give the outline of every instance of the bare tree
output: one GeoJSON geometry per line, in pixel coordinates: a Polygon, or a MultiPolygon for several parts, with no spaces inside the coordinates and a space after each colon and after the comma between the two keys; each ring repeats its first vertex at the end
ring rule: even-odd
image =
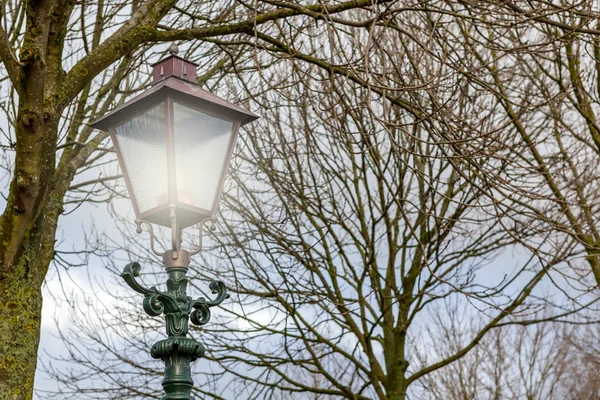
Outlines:
{"type": "MultiPolygon", "coordinates": [[[[8,127],[4,128],[3,144],[5,167],[10,184],[5,194],[6,203],[0,222],[0,392],[19,399],[31,397],[35,370],[42,301],[41,286],[51,261],[56,258],[55,241],[59,216],[82,201],[102,201],[114,193],[108,188],[97,193],[103,182],[112,180],[112,176],[89,176],[74,183],[76,174],[92,170],[107,160],[106,135],[92,131],[86,123],[105,112],[138,87],[140,83],[125,79],[149,53],[149,44],[184,39],[204,40],[208,50],[224,37],[254,32],[258,26],[301,16],[316,21],[319,15],[332,15],[352,9],[371,7],[371,1],[318,3],[295,9],[278,3],[261,2],[256,7],[240,2],[199,3],[156,0],[109,3],[102,1],[91,3],[66,0],[43,0],[32,2],[16,0],[3,3],[0,33],[0,59],[4,68],[0,79],[8,84],[4,106],[8,127]]],[[[234,68],[231,59],[213,60],[214,52],[207,51],[201,83],[221,68],[234,68]]]]}
{"type": "MultiPolygon", "coordinates": [[[[371,311],[361,295],[372,295],[382,314],[370,323],[381,328],[381,343],[395,355],[389,360],[352,359],[363,393],[404,395],[409,384],[440,364],[413,371],[409,367],[403,327],[422,298],[441,287],[491,307],[490,322],[518,309],[526,299],[506,289],[521,279],[510,280],[481,298],[470,272],[461,270],[467,261],[491,256],[504,247],[519,244],[534,261],[521,265],[524,277],[532,269],[541,277],[547,273],[578,307],[587,304],[600,279],[598,264],[599,237],[597,223],[598,130],[596,120],[598,92],[597,11],[590,0],[560,6],[541,2],[358,1],[297,4],[279,1],[198,3],[156,0],[106,5],[47,0],[34,3],[7,2],[0,34],[0,54],[5,70],[4,80],[11,83],[6,111],[10,125],[5,138],[6,166],[11,178],[6,208],[0,220],[0,333],[0,392],[30,398],[38,337],[41,296],[39,289],[55,251],[56,228],[66,205],[77,205],[83,200],[102,201],[114,193],[101,184],[113,179],[113,174],[73,182],[77,173],[102,164],[108,152],[103,135],[92,132],[84,122],[104,112],[140,86],[125,78],[150,54],[149,44],[173,40],[196,40],[189,49],[192,54],[202,52],[200,84],[219,85],[229,74],[228,96],[246,98],[257,106],[280,107],[282,102],[316,111],[301,121],[299,111],[269,114],[274,129],[283,133],[265,143],[248,139],[249,163],[238,173],[249,174],[256,187],[239,190],[239,197],[250,203],[264,191],[274,203],[279,197],[286,206],[262,202],[253,208],[230,197],[224,217],[236,238],[232,260],[255,257],[251,272],[236,278],[241,293],[272,296],[282,311],[293,289],[249,279],[258,277],[263,255],[245,254],[235,246],[255,237],[270,239],[260,249],[282,280],[287,269],[272,262],[284,249],[291,253],[290,266],[311,249],[314,258],[302,259],[306,268],[324,265],[333,272],[298,282],[330,299],[339,325],[352,327],[352,312],[371,311]],[[335,278],[345,281],[343,265],[353,265],[356,256],[367,271],[356,276],[363,284],[380,286],[352,298],[358,308],[345,311],[346,293],[335,289],[335,278]],[[390,272],[400,259],[405,265],[398,275],[379,272],[380,238],[388,242],[390,272]],[[341,233],[354,247],[353,257],[338,258],[341,233]],[[384,197],[359,203],[358,190],[384,197]],[[254,164],[272,142],[285,150],[268,150],[263,164],[254,164]],[[278,240],[289,235],[297,240],[285,248],[278,240]],[[356,166],[348,170],[328,153],[356,166]],[[452,255],[460,246],[469,250],[461,256],[452,255]],[[360,217],[350,222],[349,206],[360,217]],[[493,238],[487,247],[475,239],[493,238]],[[335,178],[350,184],[334,187],[335,178]],[[388,161],[402,167],[388,169],[388,161]]],[[[333,395],[344,394],[343,378],[327,376],[333,395]]],[[[299,390],[303,382],[279,382],[271,390],[299,390]]],[[[311,352],[298,354],[313,360],[313,366],[304,372],[324,374],[311,352]]],[[[369,340],[343,330],[340,337],[355,336],[368,353],[369,340]]],[[[297,344],[315,339],[297,334],[297,344]]],[[[312,325],[310,318],[293,323],[312,325]]]]}
{"type": "MultiPolygon", "coordinates": [[[[560,324],[544,322],[537,324],[525,324],[506,325],[497,328],[481,342],[479,346],[458,362],[450,365],[428,376],[421,381],[423,398],[476,399],[529,399],[534,400],[551,399],[596,399],[600,394],[596,372],[592,372],[594,363],[597,363],[597,342],[586,342],[583,338],[597,337],[597,327],[593,324],[560,324]],[[586,343],[589,347],[583,348],[580,343],[586,343]]],[[[448,353],[461,342],[460,336],[476,328],[466,326],[460,323],[459,312],[455,307],[447,307],[438,314],[431,330],[435,339],[433,343],[436,352],[448,353]]],[[[420,357],[427,359],[427,349],[423,349],[420,357]]]]}
{"type": "MultiPolygon", "coordinates": [[[[196,285],[216,276],[236,293],[235,300],[199,333],[209,349],[210,371],[200,365],[196,372],[197,387],[206,398],[304,398],[403,399],[415,396],[422,380],[441,369],[460,361],[494,328],[517,317],[526,319],[540,306],[565,317],[581,310],[575,301],[559,309],[548,299],[530,295],[539,283],[560,275],[554,267],[579,255],[576,243],[563,232],[555,230],[537,231],[507,230],[498,216],[487,211],[495,206],[487,193],[493,189],[477,169],[458,170],[421,124],[416,124],[397,107],[374,107],[365,88],[349,85],[315,67],[298,67],[280,72],[296,84],[252,98],[263,106],[263,121],[252,134],[243,135],[223,200],[217,231],[202,261],[193,269],[192,280],[196,285]],[[437,306],[455,298],[463,315],[478,319],[477,329],[463,331],[460,342],[446,352],[433,353],[426,359],[417,357],[423,343],[436,338],[422,329],[437,306]],[[500,272],[493,261],[508,251],[521,251],[521,256],[510,259],[511,266],[500,272]],[[397,122],[393,128],[380,122],[381,117],[397,122]],[[220,387],[227,392],[206,390],[220,387]]],[[[130,388],[139,386],[128,379],[114,382],[117,350],[111,345],[111,356],[104,363],[93,357],[75,359],[83,369],[126,398],[137,398],[130,388]]],[[[65,384],[59,395],[75,393],[101,399],[105,394],[59,370],[51,371],[65,384]]],[[[96,327],[79,324],[83,333],[107,347],[96,327]]],[[[127,316],[114,315],[109,326],[131,320],[132,305],[123,306],[127,316]]],[[[130,257],[143,257],[143,242],[131,243],[130,257]]],[[[144,366],[143,355],[134,354],[132,363],[144,366]]],[[[151,379],[140,367],[138,380],[151,379]]],[[[79,340],[64,338],[75,349],[79,340]]],[[[276,72],[268,80],[278,81],[276,72]]]]}

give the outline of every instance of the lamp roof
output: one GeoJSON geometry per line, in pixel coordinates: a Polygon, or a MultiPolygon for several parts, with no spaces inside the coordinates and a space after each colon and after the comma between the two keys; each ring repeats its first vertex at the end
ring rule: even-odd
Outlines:
{"type": "Polygon", "coordinates": [[[91,124],[93,128],[105,131],[112,127],[124,122],[139,112],[144,106],[149,107],[157,97],[166,97],[166,94],[171,93],[187,97],[226,113],[239,120],[244,125],[259,118],[259,117],[243,108],[227,101],[203,89],[195,83],[185,80],[173,75],[171,75],[156,83],[150,88],[137,96],[114,109],[114,110],[91,124]]]}

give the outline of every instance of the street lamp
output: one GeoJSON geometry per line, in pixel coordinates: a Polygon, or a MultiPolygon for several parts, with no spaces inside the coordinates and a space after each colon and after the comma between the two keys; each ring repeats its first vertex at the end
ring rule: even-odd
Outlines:
{"type": "Polygon", "coordinates": [[[213,294],[217,295],[213,301],[202,298],[194,300],[186,294],[187,279],[186,274],[191,256],[199,252],[202,244],[202,225],[215,215],[225,175],[239,127],[258,118],[244,109],[228,102],[200,88],[196,83],[196,64],[177,56],[178,48],[173,44],[169,49],[170,56],[153,65],[153,80],[152,87],[93,123],[93,127],[110,133],[136,216],[137,232],[141,234],[141,224],[146,225],[150,232],[150,244],[153,252],[161,256],[168,275],[166,292],[142,286],[137,280],[141,267],[138,263],[127,264],[121,276],[132,289],[144,295],[143,308],[149,316],[165,315],[167,338],[152,345],[151,357],[165,361],[165,374],[162,384],[166,395],[161,400],[191,400],[192,381],[189,364],[205,354],[204,346],[188,336],[188,318],[196,325],[204,325],[210,320],[210,307],[220,305],[228,296],[223,282],[214,281],[210,285],[213,294]],[[200,223],[200,242],[197,249],[188,251],[181,248],[181,229],[200,223]],[[152,223],[171,228],[171,248],[164,252],[156,251],[152,223]]]}

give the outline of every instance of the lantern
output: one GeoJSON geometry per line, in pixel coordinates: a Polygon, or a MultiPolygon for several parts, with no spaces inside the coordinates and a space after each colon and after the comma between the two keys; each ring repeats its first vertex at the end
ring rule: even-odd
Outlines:
{"type": "Polygon", "coordinates": [[[153,82],[152,87],[92,124],[94,128],[110,132],[137,219],[172,228],[174,210],[177,226],[181,229],[198,223],[214,215],[216,211],[227,169],[240,126],[255,120],[257,116],[206,91],[195,83],[197,65],[178,56],[174,50],[169,57],[153,65],[153,82]]]}

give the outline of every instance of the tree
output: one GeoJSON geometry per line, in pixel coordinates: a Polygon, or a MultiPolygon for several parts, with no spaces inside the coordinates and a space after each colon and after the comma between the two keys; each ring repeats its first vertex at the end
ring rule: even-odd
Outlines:
{"type": "MultiPolygon", "coordinates": [[[[473,188],[513,239],[547,238],[550,230],[566,234],[560,240],[575,241],[577,252],[587,258],[587,269],[576,263],[574,256],[567,259],[576,268],[559,270],[584,293],[598,283],[598,250],[600,241],[595,214],[597,138],[595,96],[589,89],[596,87],[597,29],[591,25],[596,15],[590,0],[565,7],[541,2],[521,2],[357,1],[300,4],[275,1],[202,3],[155,0],[125,4],[93,4],[59,0],[42,0],[34,2],[8,2],[0,35],[0,58],[11,85],[8,112],[11,125],[4,146],[12,155],[7,158],[12,176],[0,227],[0,391],[21,398],[30,398],[38,339],[41,301],[40,287],[51,260],[56,259],[55,244],[56,229],[70,189],[80,190],[98,184],[98,178],[71,185],[77,173],[103,161],[107,152],[104,135],[92,132],[84,123],[103,113],[137,87],[125,79],[152,43],[195,39],[206,53],[200,83],[224,76],[221,72],[242,74],[250,68],[259,71],[275,63],[289,63],[306,72],[309,65],[327,73],[327,78],[364,89],[367,100],[363,103],[394,136],[399,114],[409,119],[440,151],[460,178],[478,181],[473,188]],[[593,285],[586,277],[595,274],[593,285]]],[[[552,252],[535,240],[524,245],[552,261],[552,252]]],[[[278,77],[279,88],[289,85],[284,74],[278,77]]],[[[252,97],[264,89],[252,85],[252,97]]],[[[411,152],[400,142],[392,146],[411,152]]]]}
{"type": "MultiPolygon", "coordinates": [[[[580,400],[594,399],[598,397],[600,388],[594,368],[598,360],[597,355],[598,342],[591,343],[586,341],[597,336],[597,327],[591,324],[577,325],[543,322],[538,324],[524,325],[507,325],[497,328],[481,342],[479,346],[459,361],[424,378],[421,382],[422,386],[423,399],[447,398],[452,399],[506,399],[557,400],[561,399],[580,400]],[[585,343],[590,346],[585,350],[577,343],[585,343]]],[[[462,341],[461,336],[473,329],[465,319],[460,317],[460,309],[453,304],[435,317],[436,322],[430,328],[435,339],[432,343],[436,352],[447,354],[462,341]]],[[[427,358],[428,351],[423,347],[420,356],[427,358]]],[[[542,313],[537,316],[541,319],[549,315],[542,313]]]]}
{"type": "MultiPolygon", "coordinates": [[[[531,235],[514,230],[509,236],[497,215],[485,211],[494,205],[485,195],[487,182],[476,169],[460,171],[468,177],[464,179],[430,138],[428,132],[396,107],[369,110],[368,91],[338,79],[317,68],[273,69],[263,72],[264,82],[277,82],[280,75],[295,84],[254,97],[263,111],[263,123],[253,125],[253,133],[244,134],[217,222],[218,229],[202,260],[190,274],[198,292],[205,281],[217,276],[235,293],[233,303],[198,333],[208,349],[211,367],[200,364],[196,371],[197,395],[207,398],[289,398],[406,399],[418,392],[423,380],[462,359],[499,325],[530,318],[531,309],[545,305],[564,317],[580,310],[574,303],[560,310],[547,298],[529,297],[542,280],[553,276],[552,268],[573,256],[574,241],[560,240],[564,233],[551,230],[531,235]],[[478,318],[472,330],[463,330],[456,346],[420,358],[419,353],[435,336],[426,334],[425,328],[434,310],[443,308],[447,301],[457,301],[464,318],[478,318]],[[496,272],[495,278],[483,278],[499,267],[492,262],[503,253],[517,249],[524,253],[507,268],[508,277],[496,272]],[[383,127],[375,115],[396,123],[396,128],[383,127]]],[[[138,334],[155,328],[139,310],[139,298],[131,305],[119,300],[121,311],[103,315],[106,321],[74,320],[77,330],[63,336],[74,357],[65,357],[76,371],[50,370],[63,385],[57,396],[74,395],[92,399],[110,396],[128,399],[150,396],[158,392],[146,382],[159,381],[160,370],[149,363],[143,351],[157,338],[138,334]],[[78,351],[81,342],[95,343],[100,351],[88,353],[78,351]],[[94,383],[75,378],[94,375],[94,383]],[[100,326],[116,327],[106,333],[100,326]]],[[[145,242],[128,237],[130,256],[150,271],[149,281],[162,281],[160,269],[150,267],[159,260],[144,257],[145,242]]],[[[124,263],[121,258],[107,259],[116,272],[124,263]]]]}
{"type": "Polygon", "coordinates": [[[77,2],[69,0],[44,0],[29,2],[16,0],[6,3],[3,13],[4,25],[0,31],[0,55],[4,68],[4,79],[10,82],[8,117],[10,124],[4,146],[11,154],[8,158],[12,175],[0,224],[0,392],[18,399],[31,397],[36,360],[42,298],[40,288],[49,265],[55,256],[55,238],[59,217],[63,213],[67,194],[77,173],[103,158],[105,135],[94,132],[84,123],[102,114],[121,99],[122,91],[131,85],[121,83],[147,44],[182,39],[207,39],[254,32],[257,26],[302,15],[309,19],[324,15],[333,15],[350,9],[370,7],[371,1],[354,1],[324,4],[317,3],[300,8],[262,2],[256,10],[242,3],[180,4],[173,0],[154,0],[114,4],[77,2]]]}

